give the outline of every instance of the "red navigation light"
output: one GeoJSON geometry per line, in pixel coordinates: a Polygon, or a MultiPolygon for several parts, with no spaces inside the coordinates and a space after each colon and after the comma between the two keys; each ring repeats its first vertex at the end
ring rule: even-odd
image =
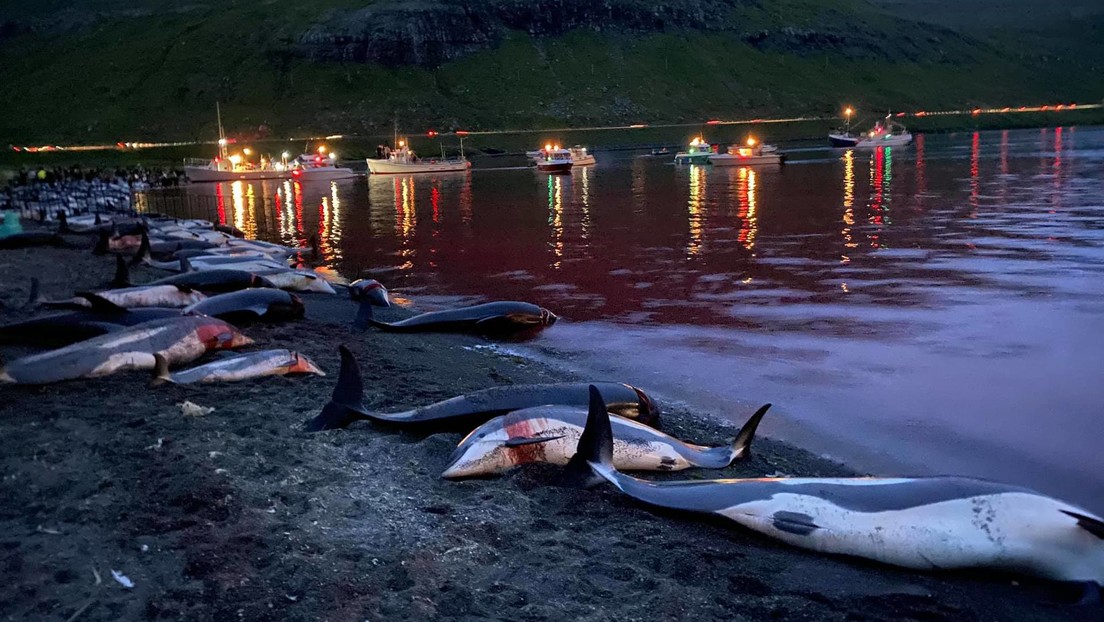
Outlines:
{"type": "Polygon", "coordinates": [[[902,112],[896,113],[895,117],[904,117],[906,113],[902,112]]]}
{"type": "Polygon", "coordinates": [[[13,151],[18,152],[22,151],[22,149],[20,147],[16,146],[12,146],[13,151]]]}
{"type": "Polygon", "coordinates": [[[720,121],[718,120],[710,120],[705,123],[708,125],[716,125],[720,124],[720,121]]]}
{"type": "Polygon", "coordinates": [[[427,136],[430,137],[434,137],[438,135],[437,131],[431,129],[427,131],[427,136]]]}
{"type": "Polygon", "coordinates": [[[981,110],[980,108],[976,108],[974,109],[973,109],[971,114],[976,116],[981,114],[981,110]]]}
{"type": "Polygon", "coordinates": [[[456,130],[455,133],[458,136],[468,136],[469,132],[468,131],[460,130],[456,130]]]}
{"type": "Polygon", "coordinates": [[[301,176],[302,175],[302,171],[298,169],[292,171],[292,175],[297,178],[301,176]]]}

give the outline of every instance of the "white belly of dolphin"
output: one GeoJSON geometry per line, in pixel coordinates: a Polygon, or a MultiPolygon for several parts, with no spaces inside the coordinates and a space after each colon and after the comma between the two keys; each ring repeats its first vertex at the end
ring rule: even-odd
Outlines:
{"type": "Polygon", "coordinates": [[[955,499],[900,509],[872,512],[849,510],[819,497],[784,493],[722,509],[716,512],[751,529],[793,545],[822,552],[850,555],[915,569],[996,568],[1058,580],[1077,581],[1099,581],[1104,564],[1104,552],[1097,537],[1076,526],[1077,521],[1059,510],[1076,508],[1047,497],[1029,493],[1011,492],[999,494],[955,499]]]}

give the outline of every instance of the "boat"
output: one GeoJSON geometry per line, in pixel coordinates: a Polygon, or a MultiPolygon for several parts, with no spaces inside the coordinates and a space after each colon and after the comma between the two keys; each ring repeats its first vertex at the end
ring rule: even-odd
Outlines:
{"type": "Polygon", "coordinates": [[[596,164],[596,159],[594,155],[589,153],[585,147],[576,145],[568,150],[569,152],[574,166],[584,166],[596,164]]]}
{"type": "Polygon", "coordinates": [[[564,149],[557,146],[548,146],[543,150],[540,159],[537,160],[536,166],[539,171],[550,173],[565,173],[569,172],[574,164],[570,150],[564,149]]]}
{"type": "MultiPolygon", "coordinates": [[[[317,153],[304,153],[297,157],[292,163],[284,165],[289,173],[284,176],[303,181],[311,181],[318,180],[323,181],[353,177],[357,174],[351,169],[337,166],[337,154],[331,151],[327,154],[325,146],[320,146],[317,153]]],[[[278,169],[282,164],[277,164],[278,169]]]]}
{"type": "Polygon", "coordinates": [[[903,125],[891,120],[891,116],[887,115],[884,122],[877,122],[872,129],[863,134],[856,135],[847,130],[830,133],[829,138],[831,146],[835,148],[865,148],[869,149],[881,147],[887,147],[907,145],[912,142],[912,135],[903,125]]]}
{"type": "Polygon", "coordinates": [[[674,160],[674,164],[708,164],[710,155],[715,153],[711,145],[698,136],[693,139],[689,144],[687,151],[676,153],[674,160]]]}
{"type": "Polygon", "coordinates": [[[776,146],[759,143],[754,137],[749,137],[743,145],[731,145],[725,154],[713,154],[709,156],[709,163],[715,166],[744,166],[767,165],[781,165],[786,157],[778,151],[776,146]]]}
{"type": "Polygon", "coordinates": [[[457,158],[420,158],[409,146],[405,140],[399,140],[397,149],[389,151],[383,159],[367,159],[368,168],[371,174],[401,174],[443,172],[460,172],[469,170],[472,164],[463,155],[463,149],[461,140],[461,155],[457,158]]]}
{"type": "Polygon", "coordinates": [[[655,157],[660,157],[669,155],[671,153],[667,147],[663,147],[659,148],[652,148],[649,155],[655,157]]]}
{"type": "Polygon", "coordinates": [[[216,104],[219,134],[217,156],[210,160],[192,158],[184,159],[185,176],[192,182],[221,182],[245,180],[282,179],[295,179],[303,181],[335,179],[356,176],[352,169],[336,167],[336,154],[325,155],[325,147],[320,147],[318,154],[305,154],[293,161],[288,160],[289,155],[285,152],[279,162],[261,155],[257,163],[247,161],[252,151],[244,147],[241,153],[228,153],[230,141],[226,138],[221,121],[221,114],[216,104]]]}

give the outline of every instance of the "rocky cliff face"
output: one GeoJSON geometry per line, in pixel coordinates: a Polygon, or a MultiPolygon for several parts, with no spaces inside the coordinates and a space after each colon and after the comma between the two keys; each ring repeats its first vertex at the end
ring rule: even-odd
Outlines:
{"type": "Polygon", "coordinates": [[[508,30],[523,31],[535,36],[557,35],[573,30],[632,32],[659,32],[669,29],[717,30],[726,28],[729,9],[751,0],[683,0],[676,2],[657,2],[634,0],[445,0],[419,2],[385,1],[361,10],[339,14],[311,28],[299,38],[300,51],[315,59],[372,62],[393,65],[433,66],[497,44],[508,30]]]}

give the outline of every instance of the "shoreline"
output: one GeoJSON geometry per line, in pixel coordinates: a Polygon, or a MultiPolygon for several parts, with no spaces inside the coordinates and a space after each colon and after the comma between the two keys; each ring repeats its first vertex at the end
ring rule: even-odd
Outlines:
{"type": "MultiPolygon", "coordinates": [[[[148,388],[145,371],[39,387],[1,387],[0,438],[4,438],[0,557],[13,579],[0,588],[0,619],[145,619],[342,620],[355,619],[673,619],[691,615],[712,619],[785,619],[1070,620],[1070,609],[1053,604],[1054,586],[1019,578],[981,573],[926,574],[800,550],[715,521],[646,509],[607,487],[586,491],[555,486],[558,468],[533,464],[497,478],[449,482],[438,477],[461,434],[417,434],[360,422],[345,430],[308,434],[297,429],[328,400],[337,372],[337,345],[346,342],[361,363],[368,407],[394,411],[498,384],[580,379],[573,372],[483,347],[482,339],[456,335],[349,332],[354,303],[340,296],[306,295],[307,315],[301,322],[248,327],[255,348],[284,347],[301,351],[327,371],[327,377],[270,378],[237,384],[148,388]],[[217,409],[204,417],[185,417],[177,405],[186,400],[217,409]],[[111,578],[114,569],[135,585],[128,590],[111,578]]],[[[19,320],[31,275],[41,278],[43,296],[57,298],[110,281],[113,264],[84,250],[36,248],[0,252],[2,321],[19,320]]],[[[756,477],[778,472],[809,476],[849,475],[851,470],[784,443],[759,437],[749,459],[721,471],[695,470],[658,478],[756,477]]],[[[662,430],[702,445],[727,442],[736,428],[681,409],[663,408],[662,430]]],[[[141,266],[132,273],[137,284],[162,273],[141,266]]],[[[5,361],[27,351],[0,345],[5,361]]],[[[404,315],[407,310],[388,310],[380,319],[404,315]]]]}

